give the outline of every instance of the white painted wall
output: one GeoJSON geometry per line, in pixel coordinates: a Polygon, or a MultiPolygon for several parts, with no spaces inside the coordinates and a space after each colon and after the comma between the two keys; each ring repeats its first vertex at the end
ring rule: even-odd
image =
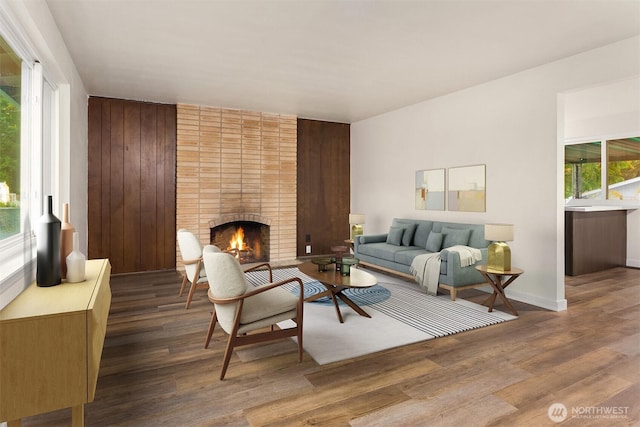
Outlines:
{"type": "Polygon", "coordinates": [[[640,268],[640,209],[627,210],[627,266],[631,267],[640,268]]]}
{"type": "Polygon", "coordinates": [[[640,136],[640,76],[604,84],[599,84],[594,87],[586,88],[564,94],[565,116],[565,141],[586,141],[597,140],[603,137],[632,136],[640,136]]]}
{"type": "Polygon", "coordinates": [[[512,252],[512,265],[523,268],[526,272],[508,289],[510,297],[557,311],[565,309],[564,284],[563,121],[564,110],[560,93],[600,83],[640,75],[640,36],[623,41],[438,98],[351,124],[351,210],[366,214],[365,234],[387,231],[393,217],[404,217],[474,223],[504,222],[515,224],[515,239],[510,245],[512,252]],[[415,174],[417,170],[459,166],[475,164],[487,164],[487,209],[485,213],[415,210],[413,197],[415,174]]]}

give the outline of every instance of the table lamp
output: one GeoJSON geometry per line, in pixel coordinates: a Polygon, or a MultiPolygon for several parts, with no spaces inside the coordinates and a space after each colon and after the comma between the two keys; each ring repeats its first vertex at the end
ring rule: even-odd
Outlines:
{"type": "Polygon", "coordinates": [[[356,236],[363,234],[363,228],[362,226],[365,222],[365,214],[355,214],[349,213],[349,223],[351,226],[351,232],[350,239],[353,241],[356,236]]]}
{"type": "Polygon", "coordinates": [[[494,242],[489,245],[487,253],[487,269],[503,272],[511,270],[511,252],[509,247],[505,242],[514,240],[514,226],[511,224],[485,224],[485,239],[494,242]]]}

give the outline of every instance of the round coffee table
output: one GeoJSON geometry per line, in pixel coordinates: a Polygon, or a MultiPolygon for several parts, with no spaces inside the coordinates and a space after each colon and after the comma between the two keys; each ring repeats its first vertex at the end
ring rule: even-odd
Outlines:
{"type": "Polygon", "coordinates": [[[335,269],[335,264],[326,265],[326,271],[318,272],[318,265],[311,262],[306,262],[297,266],[301,272],[310,277],[317,280],[326,287],[326,291],[315,294],[305,299],[307,302],[316,300],[325,297],[330,297],[334,304],[339,321],[344,323],[336,297],[340,298],[344,302],[355,311],[363,317],[372,317],[342,292],[349,288],[365,288],[373,286],[377,284],[377,280],[375,276],[360,269],[351,267],[350,271],[350,275],[343,275],[335,269]]]}

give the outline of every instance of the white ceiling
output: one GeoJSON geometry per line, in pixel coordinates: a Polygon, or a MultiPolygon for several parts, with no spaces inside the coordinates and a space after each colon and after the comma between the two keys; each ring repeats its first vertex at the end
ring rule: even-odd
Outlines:
{"type": "Polygon", "coordinates": [[[233,0],[46,0],[90,95],[168,103],[186,103],[298,115],[304,118],[350,123],[481,83],[640,34],[640,0],[436,1],[407,1],[233,0]]]}

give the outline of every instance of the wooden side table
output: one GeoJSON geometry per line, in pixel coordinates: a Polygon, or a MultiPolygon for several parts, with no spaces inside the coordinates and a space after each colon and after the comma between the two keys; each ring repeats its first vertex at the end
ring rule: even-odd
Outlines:
{"type": "Polygon", "coordinates": [[[349,239],[345,239],[344,242],[348,247],[351,251],[354,251],[354,240],[349,239]]]}
{"type": "Polygon", "coordinates": [[[484,305],[488,303],[489,310],[487,311],[492,312],[495,301],[498,295],[500,296],[506,306],[511,310],[514,315],[518,316],[517,312],[505,295],[504,289],[508,286],[522,274],[525,272],[521,269],[517,268],[511,268],[510,270],[500,271],[488,269],[486,265],[480,265],[475,267],[483,276],[487,282],[491,285],[494,290],[493,294],[482,304],[484,305]],[[509,278],[505,281],[504,282],[505,277],[509,278]]]}

